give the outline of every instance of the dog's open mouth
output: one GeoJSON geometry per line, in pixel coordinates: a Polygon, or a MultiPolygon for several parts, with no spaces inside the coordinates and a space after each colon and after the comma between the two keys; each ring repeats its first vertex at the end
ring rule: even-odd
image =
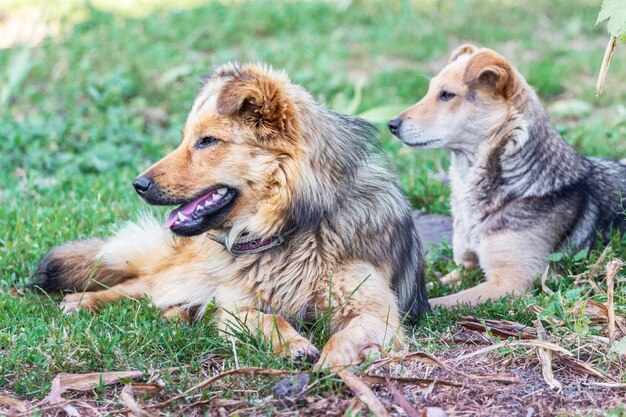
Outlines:
{"type": "Polygon", "coordinates": [[[221,186],[213,188],[202,196],[182,205],[169,213],[165,227],[180,235],[189,236],[197,235],[206,231],[213,227],[218,227],[221,220],[223,220],[225,209],[233,200],[236,194],[235,190],[225,186],[221,186]]]}

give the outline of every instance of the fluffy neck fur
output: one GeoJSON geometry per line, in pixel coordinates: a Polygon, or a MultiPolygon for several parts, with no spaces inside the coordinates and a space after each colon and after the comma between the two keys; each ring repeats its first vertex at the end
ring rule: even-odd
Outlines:
{"type": "Polygon", "coordinates": [[[458,177],[470,182],[479,199],[493,207],[517,198],[539,197],[559,190],[580,180],[588,172],[589,162],[577,153],[559,134],[549,120],[549,116],[536,94],[529,87],[527,99],[521,111],[512,106],[503,121],[493,129],[489,136],[472,151],[453,151],[452,168],[460,174],[458,177]]]}

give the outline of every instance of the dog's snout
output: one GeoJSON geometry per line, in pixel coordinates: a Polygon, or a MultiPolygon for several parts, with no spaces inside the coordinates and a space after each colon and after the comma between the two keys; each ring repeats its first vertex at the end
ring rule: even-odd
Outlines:
{"type": "Polygon", "coordinates": [[[152,180],[149,178],[144,176],[140,176],[134,180],[133,185],[135,189],[138,194],[143,196],[150,188],[153,184],[152,180]]]}
{"type": "Polygon", "coordinates": [[[397,118],[390,120],[388,123],[388,127],[391,133],[395,135],[399,133],[400,128],[402,124],[402,119],[398,118],[397,118]]]}

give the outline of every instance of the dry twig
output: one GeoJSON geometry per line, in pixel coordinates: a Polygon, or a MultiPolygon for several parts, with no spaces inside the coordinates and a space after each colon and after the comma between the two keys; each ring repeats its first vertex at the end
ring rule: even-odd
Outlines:
{"type": "Polygon", "coordinates": [[[364,381],[348,370],[343,370],[337,373],[342,380],[352,391],[370,410],[377,417],[388,417],[389,415],[383,404],[379,400],[364,381]]]}
{"type": "Polygon", "coordinates": [[[536,340],[515,340],[513,341],[505,341],[488,346],[455,358],[451,359],[451,361],[456,362],[493,351],[504,347],[523,346],[541,347],[542,348],[561,353],[568,356],[573,356],[573,354],[560,346],[553,343],[536,340]]]}
{"type": "Polygon", "coordinates": [[[617,36],[611,36],[608,43],[602,63],[597,83],[595,93],[597,97],[602,93],[606,76],[607,75],[611,59],[614,53],[615,49],[617,45],[617,36]]]}
{"type": "Polygon", "coordinates": [[[614,281],[622,266],[622,261],[616,259],[609,262],[606,267],[607,300],[606,306],[608,311],[608,336],[611,344],[615,341],[615,321],[614,298],[614,281]]]}
{"type": "Polygon", "coordinates": [[[395,401],[404,411],[408,417],[420,417],[418,411],[408,400],[396,386],[387,377],[387,386],[395,401]]]}

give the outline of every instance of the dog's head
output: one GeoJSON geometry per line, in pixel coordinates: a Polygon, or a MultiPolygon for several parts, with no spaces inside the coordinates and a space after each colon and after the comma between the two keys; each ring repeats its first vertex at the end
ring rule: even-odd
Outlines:
{"type": "Polygon", "coordinates": [[[185,236],[197,235],[212,229],[231,227],[241,218],[249,224],[256,224],[256,234],[273,233],[285,216],[285,205],[289,203],[289,196],[285,196],[289,165],[283,162],[294,158],[298,151],[297,140],[299,132],[297,109],[293,102],[301,90],[290,83],[286,75],[258,65],[237,66],[228,65],[218,69],[207,81],[197,96],[184,128],[182,141],[178,148],[141,174],[133,183],[136,190],[148,203],[158,205],[181,205],[170,213],[166,225],[177,234],[185,236]]]}
{"type": "Polygon", "coordinates": [[[506,118],[512,108],[522,108],[524,99],[524,80],[504,57],[489,49],[478,49],[471,45],[463,45],[452,53],[447,64],[441,72],[431,79],[427,93],[420,101],[388,123],[390,131],[406,144],[423,149],[445,147],[451,149],[465,149],[476,146],[499,126],[499,122],[506,118]]]}

